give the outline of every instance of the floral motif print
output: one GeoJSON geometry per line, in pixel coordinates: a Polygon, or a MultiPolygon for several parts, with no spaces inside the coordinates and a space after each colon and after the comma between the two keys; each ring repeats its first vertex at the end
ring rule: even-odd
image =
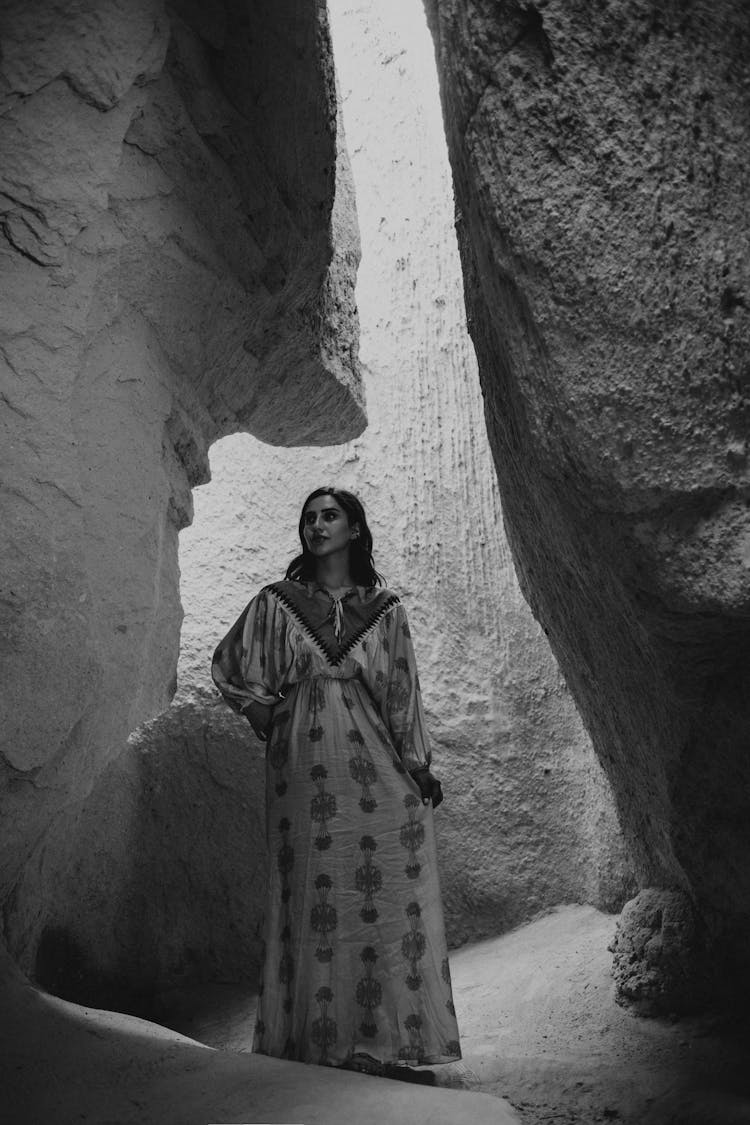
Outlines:
{"type": "Polygon", "coordinates": [[[421,806],[419,799],[411,792],[404,797],[403,803],[408,813],[408,821],[400,828],[400,845],[409,851],[409,858],[405,867],[405,873],[409,879],[416,879],[421,871],[421,864],[417,856],[417,852],[422,846],[424,842],[424,827],[417,817],[417,813],[421,806]]]}
{"type": "Polygon", "coordinates": [[[405,1019],[404,1024],[409,1036],[409,1045],[401,1048],[399,1052],[400,1058],[411,1062],[422,1063],[425,1057],[425,1051],[421,1033],[422,1027],[422,1017],[417,1013],[412,1013],[405,1019]]]}
{"type": "Polygon", "coordinates": [[[292,984],[295,973],[295,963],[293,950],[290,908],[291,890],[290,875],[294,867],[295,853],[288,839],[291,825],[287,818],[282,818],[278,826],[282,841],[278,852],[277,863],[281,881],[282,928],[279,937],[279,962],[278,977],[281,988],[281,1005],[285,1014],[290,1015],[292,1008],[292,984]]]}
{"type": "Polygon", "coordinates": [[[281,711],[274,715],[272,728],[268,746],[268,763],[276,775],[274,786],[277,796],[283,796],[287,788],[287,782],[284,776],[284,772],[288,763],[289,749],[288,737],[286,733],[286,729],[289,723],[290,716],[288,711],[281,711]]]}
{"type": "Polygon", "coordinates": [[[356,1000],[358,1005],[365,1009],[363,1019],[359,1026],[360,1033],[366,1038],[373,1038],[377,1033],[378,1027],[374,1017],[374,1011],[381,1003],[383,991],[380,983],[374,976],[374,969],[379,957],[376,951],[372,946],[365,946],[360,955],[364,970],[364,976],[357,982],[356,993],[356,1000]]]}
{"type": "Polygon", "coordinates": [[[415,900],[407,905],[406,914],[411,928],[402,938],[401,949],[403,957],[409,962],[410,970],[406,978],[407,987],[414,992],[421,987],[423,981],[419,971],[419,962],[423,958],[426,947],[426,939],[421,927],[421,907],[415,900]]]}
{"type": "Polygon", "coordinates": [[[326,790],[325,783],[327,776],[327,769],[321,764],[317,764],[310,772],[310,777],[316,784],[318,792],[311,800],[310,807],[310,813],[312,820],[318,823],[318,831],[315,838],[315,847],[320,851],[325,851],[330,847],[332,838],[328,829],[328,821],[336,815],[337,809],[336,798],[334,794],[326,790]]]}
{"type": "Polygon", "coordinates": [[[288,904],[291,893],[289,875],[294,865],[294,849],[289,842],[288,837],[291,826],[289,820],[285,817],[279,822],[279,829],[282,839],[277,858],[278,869],[281,875],[281,901],[288,904]]]}
{"type": "Polygon", "coordinates": [[[449,962],[448,957],[445,957],[441,964],[441,976],[448,988],[448,998],[445,1003],[446,1008],[452,1016],[455,1016],[455,1008],[452,996],[452,986],[449,962]]]}
{"type": "Polygon", "coordinates": [[[315,888],[318,893],[319,901],[312,907],[310,922],[312,930],[320,936],[315,952],[316,959],[321,962],[330,962],[333,956],[333,948],[329,940],[329,934],[337,928],[337,911],[327,900],[332,888],[332,881],[329,875],[322,873],[315,878],[315,888]]]}
{"type": "Polygon", "coordinates": [[[291,898],[291,885],[289,877],[295,864],[295,851],[289,842],[289,830],[291,826],[287,817],[282,817],[279,823],[279,831],[281,835],[281,844],[277,858],[277,863],[281,877],[281,902],[282,910],[281,917],[282,925],[279,937],[279,983],[281,987],[281,1006],[285,1014],[289,1015],[292,1007],[291,988],[292,981],[295,976],[295,957],[292,950],[289,902],[291,898]]]}
{"type": "Polygon", "coordinates": [[[279,981],[282,988],[282,1004],[283,1010],[287,1015],[291,1013],[293,1005],[292,990],[292,984],[295,974],[295,963],[292,951],[292,937],[291,928],[289,924],[283,927],[280,937],[279,981]]]}
{"type": "Polygon", "coordinates": [[[337,1028],[336,1021],[328,1015],[328,1008],[333,1000],[332,990],[326,986],[322,986],[316,991],[315,996],[321,1016],[313,1021],[311,1031],[312,1042],[322,1050],[317,1062],[324,1066],[329,1062],[328,1053],[329,1048],[337,1042],[337,1028]]]}
{"type": "Polygon", "coordinates": [[[361,838],[359,846],[363,856],[363,864],[357,867],[355,874],[355,888],[364,896],[364,902],[359,915],[364,923],[374,923],[378,917],[378,911],[374,904],[373,896],[381,890],[382,884],[382,871],[373,863],[373,856],[377,848],[377,843],[371,836],[365,835],[361,838]]]}
{"type": "Polygon", "coordinates": [[[322,684],[317,681],[313,681],[311,685],[310,696],[308,703],[308,710],[312,712],[317,718],[317,712],[325,710],[326,702],[325,692],[322,684]]]}
{"type": "Polygon", "coordinates": [[[394,673],[389,680],[387,686],[388,703],[387,708],[389,713],[406,711],[412,692],[412,684],[408,665],[404,657],[397,657],[393,662],[394,673]]]}
{"type": "MultiPolygon", "coordinates": [[[[371,792],[371,787],[377,780],[377,772],[373,761],[360,750],[356,756],[349,759],[349,767],[351,776],[361,787],[361,792],[359,804],[363,812],[370,813],[376,809],[378,803],[371,792]]],[[[359,731],[351,730],[347,733],[349,741],[355,743],[363,742],[362,736],[359,731]]]]}
{"type": "Polygon", "coordinates": [[[297,1050],[297,1045],[293,1036],[289,1035],[286,1040],[282,1052],[281,1057],[287,1059],[292,1060],[296,1058],[297,1050]]]}

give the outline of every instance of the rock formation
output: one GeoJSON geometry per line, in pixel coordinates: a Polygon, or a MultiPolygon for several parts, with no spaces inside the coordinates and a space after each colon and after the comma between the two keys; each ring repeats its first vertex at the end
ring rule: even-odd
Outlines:
{"type": "MultiPolygon", "coordinates": [[[[471,344],[466,333],[445,146],[429,38],[419,0],[360,0],[357,5],[332,4],[332,24],[356,179],[364,249],[358,282],[369,427],[360,439],[335,448],[280,449],[238,433],[212,449],[213,482],[195,491],[196,521],[180,538],[181,595],[185,606],[178,694],[169,710],[138,728],[98,778],[71,835],[69,819],[54,826],[17,883],[7,925],[11,946],[23,965],[55,993],[90,1004],[123,1005],[148,1015],[150,999],[160,988],[196,979],[252,979],[258,964],[264,861],[262,752],[247,724],[218,701],[208,674],[212,647],[256,589],[278,575],[295,550],[298,506],[313,484],[332,479],[361,493],[372,521],[378,565],[404,598],[412,623],[435,752],[447,797],[437,817],[448,933],[454,943],[507,929],[560,902],[582,901],[617,910],[631,885],[608,787],[543,634],[522,597],[505,540],[471,344]]],[[[310,415],[320,441],[328,441],[334,416],[310,415]]]]}
{"type": "MultiPolygon", "coordinates": [[[[2,373],[3,461],[2,833],[0,889],[8,938],[25,969],[33,969],[40,930],[44,939],[38,955],[53,977],[66,935],[45,930],[45,891],[59,884],[69,855],[99,853],[103,864],[98,892],[87,904],[92,928],[108,923],[107,863],[117,871],[118,847],[134,855],[149,836],[142,822],[103,824],[82,802],[118,756],[130,731],[165,709],[174,690],[181,612],[178,589],[177,534],[192,518],[191,487],[207,479],[206,449],[218,436],[242,429],[276,443],[343,441],[364,426],[357,356],[358,332],[353,290],[359,248],[346,153],[337,136],[337,98],[325,7],[296,0],[230,0],[204,5],[178,0],[167,12],[161,0],[87,0],[64,7],[49,0],[6,2],[2,7],[0,158],[0,369],[2,373]]],[[[148,769],[122,784],[148,783],[148,769]]]]}
{"type": "Polygon", "coordinates": [[[748,154],[750,146],[750,17],[742,0],[653,4],[648,0],[514,2],[510,0],[426,0],[440,71],[471,333],[476,347],[508,534],[524,593],[547,634],[610,780],[643,891],[625,913],[614,957],[620,995],[644,1006],[671,1010],[696,1003],[706,988],[719,985],[710,962],[736,990],[750,985],[750,821],[746,809],[750,780],[750,545],[748,439],[750,420],[748,154]]]}

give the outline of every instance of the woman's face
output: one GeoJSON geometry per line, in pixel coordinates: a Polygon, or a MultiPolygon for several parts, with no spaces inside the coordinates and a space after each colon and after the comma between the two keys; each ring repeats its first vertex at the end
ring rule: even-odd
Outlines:
{"type": "Polygon", "coordinates": [[[358,529],[356,524],[350,525],[347,514],[332,495],[322,495],[308,502],[303,515],[303,535],[308,549],[315,558],[323,558],[341,551],[347,551],[352,540],[356,536],[358,529]]]}

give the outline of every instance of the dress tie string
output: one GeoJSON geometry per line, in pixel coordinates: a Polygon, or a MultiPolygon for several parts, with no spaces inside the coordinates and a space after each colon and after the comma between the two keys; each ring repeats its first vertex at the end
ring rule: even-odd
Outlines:
{"type": "Polygon", "coordinates": [[[333,616],[334,618],[333,625],[334,635],[339,643],[344,631],[343,608],[343,596],[335,597],[331,594],[333,602],[333,616]]]}

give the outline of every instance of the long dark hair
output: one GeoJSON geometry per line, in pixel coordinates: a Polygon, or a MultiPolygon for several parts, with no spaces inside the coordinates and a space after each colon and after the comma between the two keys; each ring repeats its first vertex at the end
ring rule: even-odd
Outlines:
{"type": "Polygon", "coordinates": [[[383,579],[375,569],[372,554],[372,535],[367,523],[363,506],[356,495],[348,491],[333,487],[322,487],[313,491],[306,499],[302,507],[298,528],[302,551],[288,566],[285,578],[306,582],[316,580],[316,560],[309,550],[304,537],[304,518],[307,507],[313,500],[326,495],[332,496],[345,513],[350,525],[357,524],[359,529],[359,536],[351,540],[349,557],[351,574],[354,582],[357,586],[371,587],[384,584],[383,579]]]}

